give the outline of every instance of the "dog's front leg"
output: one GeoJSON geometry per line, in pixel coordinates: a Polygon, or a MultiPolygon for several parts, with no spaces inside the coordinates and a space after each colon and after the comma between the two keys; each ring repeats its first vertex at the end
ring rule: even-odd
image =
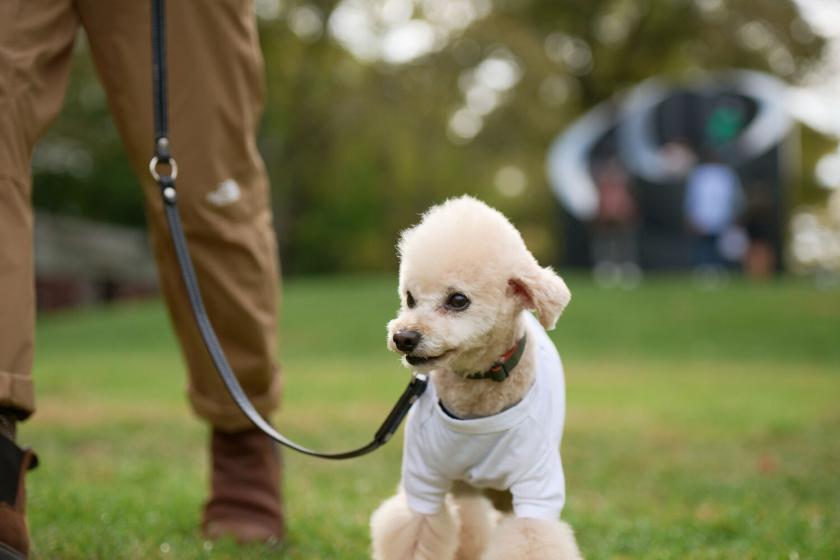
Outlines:
{"type": "Polygon", "coordinates": [[[511,517],[504,520],[495,531],[482,560],[583,560],[571,529],[568,524],[561,521],[511,517]]]}
{"type": "Polygon", "coordinates": [[[433,515],[424,515],[415,512],[408,507],[404,496],[401,492],[382,503],[371,517],[371,528],[373,555],[373,560],[453,560],[458,546],[459,521],[453,510],[453,506],[448,499],[441,511],[433,515]]]}
{"type": "Polygon", "coordinates": [[[454,501],[460,526],[459,539],[459,544],[455,560],[480,560],[495,526],[502,514],[495,510],[489,500],[481,494],[472,493],[464,495],[454,495],[454,501]]]}

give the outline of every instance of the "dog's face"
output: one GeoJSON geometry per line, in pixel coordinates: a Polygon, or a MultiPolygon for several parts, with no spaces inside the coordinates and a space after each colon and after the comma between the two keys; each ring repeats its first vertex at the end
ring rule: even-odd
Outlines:
{"type": "Polygon", "coordinates": [[[512,323],[516,308],[514,299],[506,296],[504,282],[472,277],[460,277],[456,275],[408,277],[400,290],[401,306],[398,316],[388,324],[389,349],[402,354],[407,365],[419,371],[427,371],[437,367],[448,366],[456,369],[466,365],[461,358],[469,357],[487,347],[493,340],[497,330],[502,325],[512,323]]]}
{"type": "Polygon", "coordinates": [[[402,354],[405,365],[421,372],[443,367],[469,373],[490,352],[503,353],[512,336],[518,314],[525,308],[538,311],[541,322],[548,328],[552,327],[571,297],[563,280],[549,269],[541,269],[525,247],[518,233],[502,215],[476,200],[466,197],[449,201],[430,210],[419,225],[403,233],[400,245],[401,260],[399,294],[401,306],[397,317],[388,324],[388,346],[392,351],[402,354]]]}

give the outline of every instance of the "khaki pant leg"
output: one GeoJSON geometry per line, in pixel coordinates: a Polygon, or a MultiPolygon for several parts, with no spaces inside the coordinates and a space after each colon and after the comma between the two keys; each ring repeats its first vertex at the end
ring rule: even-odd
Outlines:
{"type": "MultiPolygon", "coordinates": [[[[251,0],[175,0],[167,3],[170,138],[172,152],[179,165],[178,198],[187,238],[208,312],[233,369],[258,410],[266,416],[278,406],[281,380],[276,363],[276,314],[279,274],[267,176],[257,149],[255,137],[262,106],[264,84],[255,18],[251,0]]],[[[216,373],[195,326],[168,233],[157,186],[148,176],[147,167],[153,148],[149,1],[127,0],[78,0],[79,12],[119,130],[146,193],[147,214],[163,292],[188,365],[190,401],[196,413],[221,430],[232,431],[250,426],[228,395],[216,373]]]]}
{"type": "Polygon", "coordinates": [[[31,377],[34,343],[35,302],[32,250],[31,178],[30,165],[33,146],[60,110],[69,74],[73,43],[78,26],[78,19],[71,0],[0,0],[0,407],[16,408],[24,419],[34,411],[34,393],[31,377]]]}

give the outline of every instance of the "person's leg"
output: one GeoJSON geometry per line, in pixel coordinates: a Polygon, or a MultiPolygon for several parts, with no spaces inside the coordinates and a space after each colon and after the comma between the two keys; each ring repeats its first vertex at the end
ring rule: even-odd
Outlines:
{"type": "MultiPolygon", "coordinates": [[[[179,207],[197,274],[213,324],[238,378],[260,412],[267,415],[276,408],[279,398],[279,377],[276,364],[276,306],[279,278],[267,178],[256,145],[255,135],[262,109],[262,67],[251,0],[212,2],[168,2],[169,115],[171,148],[179,166],[178,189],[179,207]]],[[[232,432],[250,425],[233,403],[216,374],[193,321],[168,234],[158,190],[147,169],[153,146],[149,2],[130,0],[78,0],[82,22],[117,125],[147,197],[147,214],[163,291],[190,373],[189,398],[196,412],[217,428],[232,432]]]]}
{"type": "Polygon", "coordinates": [[[15,409],[22,420],[31,415],[35,406],[31,374],[34,346],[35,301],[32,250],[31,158],[34,145],[60,110],[68,79],[73,45],[78,23],[71,1],[43,0],[9,0],[0,4],[0,334],[0,408],[15,409]]]}
{"type": "MultiPolygon", "coordinates": [[[[170,136],[171,150],[179,165],[178,201],[192,256],[211,320],[238,378],[259,411],[268,417],[279,402],[280,377],[276,361],[276,313],[279,275],[267,177],[256,146],[255,136],[262,109],[263,75],[252,0],[231,0],[223,2],[169,2],[167,13],[170,136]]],[[[147,215],[159,270],[161,285],[189,370],[189,399],[196,413],[212,425],[213,493],[205,511],[205,530],[211,537],[224,532],[233,518],[250,518],[248,507],[264,512],[264,536],[280,537],[282,529],[277,483],[278,457],[267,437],[252,438],[253,429],[231,400],[216,373],[195,326],[173,252],[158,191],[147,170],[154,143],[152,121],[150,3],[133,0],[78,0],[79,12],[119,130],[147,197],[147,215]],[[256,496],[274,494],[274,506],[256,496]],[[265,467],[254,472],[249,462],[265,467]]],[[[255,533],[231,529],[234,536],[250,540],[255,533]]]]}
{"type": "Polygon", "coordinates": [[[15,423],[34,413],[35,403],[31,374],[34,344],[35,300],[32,249],[31,179],[30,162],[35,143],[59,111],[68,79],[73,44],[78,24],[71,0],[6,0],[0,3],[0,552],[15,551],[25,556],[29,545],[25,517],[24,475],[35,463],[33,452],[19,449],[15,443],[15,423]]]}

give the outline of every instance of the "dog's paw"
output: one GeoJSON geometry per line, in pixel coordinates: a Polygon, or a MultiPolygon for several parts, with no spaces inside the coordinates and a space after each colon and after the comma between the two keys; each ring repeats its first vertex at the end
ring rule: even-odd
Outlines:
{"type": "Polygon", "coordinates": [[[407,505],[403,494],[398,494],[385,501],[371,516],[371,528],[373,560],[453,560],[458,546],[459,522],[453,511],[454,507],[449,503],[436,515],[425,515],[414,512],[407,505]]]}

